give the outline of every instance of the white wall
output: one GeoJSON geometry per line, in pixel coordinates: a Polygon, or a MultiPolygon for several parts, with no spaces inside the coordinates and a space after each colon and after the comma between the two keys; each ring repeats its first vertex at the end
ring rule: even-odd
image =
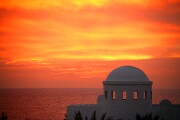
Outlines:
{"type": "Polygon", "coordinates": [[[152,90],[152,89],[151,85],[106,85],[108,84],[104,85],[104,91],[108,91],[107,99],[105,101],[104,112],[107,112],[109,116],[114,116],[119,119],[121,118],[126,119],[134,119],[137,112],[138,113],[143,114],[150,113],[151,111],[152,104],[152,100],[150,96],[151,96],[150,93],[152,90]],[[126,100],[122,100],[121,92],[123,91],[126,91],[127,95],[127,99],[126,100]],[[137,100],[133,100],[133,93],[134,91],[138,91],[139,96],[137,100]],[[111,93],[111,91],[115,91],[116,93],[116,99],[114,100],[112,100],[111,93]],[[143,98],[143,92],[146,91],[147,91],[147,98],[145,101],[143,98]]]}

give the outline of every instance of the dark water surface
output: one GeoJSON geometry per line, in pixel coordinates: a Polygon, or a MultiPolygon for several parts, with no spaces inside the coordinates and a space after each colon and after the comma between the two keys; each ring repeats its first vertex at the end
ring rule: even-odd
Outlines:
{"type": "MultiPolygon", "coordinates": [[[[52,88],[45,89],[43,88],[36,89],[38,88],[34,89],[0,89],[0,112],[5,111],[8,115],[8,120],[24,120],[28,118],[30,120],[63,120],[64,116],[66,112],[66,106],[72,104],[89,104],[96,103],[96,98],[103,92],[102,89],[68,89],[56,88],[58,89],[52,88]]],[[[163,89],[154,89],[153,92],[153,103],[159,103],[161,99],[168,99],[173,103],[175,104],[180,103],[180,88],[179,90],[175,90],[169,89],[171,90],[163,89]]]]}

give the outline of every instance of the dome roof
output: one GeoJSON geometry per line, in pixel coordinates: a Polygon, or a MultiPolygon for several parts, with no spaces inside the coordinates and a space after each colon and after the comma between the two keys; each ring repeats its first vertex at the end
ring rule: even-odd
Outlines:
{"type": "Polygon", "coordinates": [[[107,75],[106,81],[149,81],[148,77],[147,76],[143,71],[138,68],[131,66],[124,66],[117,68],[111,71],[108,76],[107,75]]]}

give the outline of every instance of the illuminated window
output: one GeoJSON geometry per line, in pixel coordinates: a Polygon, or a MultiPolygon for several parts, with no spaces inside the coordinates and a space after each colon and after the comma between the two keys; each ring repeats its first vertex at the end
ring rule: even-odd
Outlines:
{"type": "Polygon", "coordinates": [[[133,94],[133,99],[136,100],[138,99],[138,91],[134,91],[133,94]]]}
{"type": "Polygon", "coordinates": [[[105,99],[107,99],[107,91],[105,91],[105,99]]]}
{"type": "Polygon", "coordinates": [[[143,94],[143,99],[146,100],[147,98],[147,91],[144,91],[143,94]]]}
{"type": "Polygon", "coordinates": [[[116,94],[115,91],[111,91],[112,99],[113,100],[117,99],[116,98],[116,94]]]}
{"type": "Polygon", "coordinates": [[[122,100],[126,100],[127,99],[127,95],[126,91],[122,91],[122,100]]]}

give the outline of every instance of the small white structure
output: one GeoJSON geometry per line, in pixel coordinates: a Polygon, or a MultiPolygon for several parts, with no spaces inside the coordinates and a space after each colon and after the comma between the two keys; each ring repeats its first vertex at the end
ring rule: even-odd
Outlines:
{"type": "Polygon", "coordinates": [[[152,81],[150,81],[146,74],[141,70],[135,67],[131,66],[122,66],[111,71],[107,77],[105,81],[103,81],[104,89],[104,95],[100,95],[97,100],[97,104],[91,105],[71,105],[67,107],[67,116],[68,120],[73,120],[76,112],[80,111],[84,119],[86,115],[89,119],[90,117],[95,110],[97,114],[98,119],[99,118],[101,117],[103,113],[106,113],[108,118],[108,116],[113,118],[114,119],[121,119],[125,120],[129,119],[134,120],[137,113],[141,115],[144,115],[148,113],[158,114],[160,117],[165,119],[166,120],[179,120],[180,116],[180,105],[172,105],[168,100],[164,100],[159,104],[161,105],[152,105],[152,81]]]}

